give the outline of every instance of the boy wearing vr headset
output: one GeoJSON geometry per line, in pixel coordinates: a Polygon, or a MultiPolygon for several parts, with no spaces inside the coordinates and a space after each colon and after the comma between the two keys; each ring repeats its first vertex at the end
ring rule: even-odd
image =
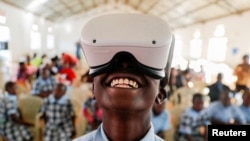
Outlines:
{"type": "Polygon", "coordinates": [[[169,27],[162,19],[152,16],[140,14],[109,14],[94,18],[87,23],[82,30],[81,39],[81,43],[83,51],[90,69],[89,74],[94,77],[93,84],[93,91],[94,97],[101,108],[103,112],[102,122],[98,129],[74,140],[75,141],[135,141],[139,140],[144,141],[163,141],[155,133],[151,121],[151,110],[154,103],[160,104],[165,100],[167,96],[161,92],[164,87],[168,82],[169,75],[173,52],[174,39],[169,27]]]}

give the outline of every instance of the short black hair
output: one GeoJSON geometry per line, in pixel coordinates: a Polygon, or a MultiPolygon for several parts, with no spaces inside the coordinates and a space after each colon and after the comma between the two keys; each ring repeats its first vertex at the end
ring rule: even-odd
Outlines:
{"type": "Polygon", "coordinates": [[[53,62],[55,62],[59,60],[59,57],[57,55],[51,58],[52,63],[53,62]]]}
{"type": "Polygon", "coordinates": [[[59,82],[58,84],[57,82],[57,86],[62,87],[64,92],[68,91],[67,90],[67,86],[64,84],[59,82]]]}
{"type": "Polygon", "coordinates": [[[7,81],[5,84],[5,91],[6,91],[15,85],[15,82],[11,81],[7,81]]]}
{"type": "Polygon", "coordinates": [[[244,55],[243,55],[242,59],[246,59],[250,57],[248,56],[250,55],[246,54],[244,55]]]}
{"type": "Polygon", "coordinates": [[[24,61],[20,61],[19,64],[19,66],[21,66],[25,65],[25,62],[24,61]]]}

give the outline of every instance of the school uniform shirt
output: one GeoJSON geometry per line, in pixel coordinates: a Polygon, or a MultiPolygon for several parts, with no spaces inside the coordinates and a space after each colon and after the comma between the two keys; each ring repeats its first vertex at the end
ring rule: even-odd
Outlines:
{"type": "Polygon", "coordinates": [[[53,77],[49,77],[46,79],[41,78],[43,77],[38,77],[40,78],[36,79],[33,85],[31,93],[34,95],[37,95],[41,93],[41,92],[48,91],[53,91],[55,87],[57,82],[56,81],[53,77]]]}
{"type": "Polygon", "coordinates": [[[153,111],[152,114],[151,120],[154,127],[154,130],[156,134],[161,131],[166,131],[170,129],[171,128],[170,113],[167,111],[165,110],[158,115],[154,115],[153,111]]]}
{"type": "Polygon", "coordinates": [[[11,95],[7,93],[3,99],[1,99],[0,104],[0,113],[1,117],[0,129],[0,133],[8,139],[8,141],[24,141],[29,140],[32,138],[32,134],[30,130],[27,126],[22,125],[15,122],[11,120],[11,115],[16,114],[14,115],[20,116],[20,114],[18,111],[18,107],[17,98],[15,95],[11,95]]]}
{"type": "MultiPolygon", "coordinates": [[[[98,127],[99,128],[85,135],[75,139],[72,141],[109,141],[105,133],[104,132],[103,128],[103,124],[102,124],[98,127]]],[[[152,124],[151,123],[151,127],[147,134],[143,137],[144,138],[139,141],[164,141],[164,140],[157,136],[154,132],[154,128],[152,124]]]]}
{"type": "Polygon", "coordinates": [[[74,115],[74,110],[70,100],[66,95],[63,96],[59,99],[55,99],[54,94],[50,94],[49,97],[44,100],[44,103],[41,108],[41,112],[45,114],[46,121],[45,126],[45,132],[44,141],[70,141],[70,138],[74,130],[74,124],[72,120],[74,115]]]}
{"type": "Polygon", "coordinates": [[[228,106],[224,106],[220,101],[215,101],[210,104],[206,111],[207,112],[209,117],[212,118],[219,120],[223,122],[228,123],[233,119],[238,121],[242,124],[245,124],[246,122],[246,120],[243,113],[242,112],[237,106],[232,104],[228,106]]]}
{"type": "Polygon", "coordinates": [[[191,108],[187,108],[182,115],[180,123],[179,132],[182,135],[186,135],[197,136],[201,136],[200,131],[200,127],[205,126],[209,124],[210,124],[209,119],[204,110],[198,111],[197,111],[190,107],[191,108]]]}
{"type": "Polygon", "coordinates": [[[250,124],[250,106],[239,105],[241,106],[239,107],[242,112],[244,115],[246,119],[247,124],[250,124]]]}

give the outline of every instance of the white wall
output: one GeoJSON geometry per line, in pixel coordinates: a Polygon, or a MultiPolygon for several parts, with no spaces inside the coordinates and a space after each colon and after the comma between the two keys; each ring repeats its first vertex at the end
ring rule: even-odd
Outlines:
{"type": "Polygon", "coordinates": [[[73,54],[75,54],[75,48],[76,50],[75,44],[80,38],[81,31],[85,23],[92,18],[93,18],[99,15],[110,13],[125,12],[129,11],[132,12],[137,12],[130,7],[129,7],[122,5],[112,5],[112,2],[111,4],[105,5],[98,7],[98,9],[93,9],[87,12],[71,17],[66,20],[66,22],[58,23],[57,28],[57,32],[56,36],[58,39],[58,44],[60,52],[67,52],[73,54]],[[118,7],[120,8],[113,8],[114,6],[118,7]]]}
{"type": "Polygon", "coordinates": [[[193,40],[193,35],[196,30],[196,29],[200,29],[201,33],[201,37],[199,38],[203,40],[203,47],[202,58],[206,59],[207,57],[208,42],[210,38],[214,36],[213,33],[217,25],[222,24],[226,25],[225,26],[225,35],[228,39],[228,45],[226,55],[225,63],[229,65],[231,67],[235,67],[236,65],[237,64],[241,62],[242,55],[245,54],[250,53],[250,26],[249,28],[250,22],[250,12],[246,12],[241,15],[235,15],[221,19],[216,20],[208,22],[203,24],[199,24],[184,28],[176,29],[175,32],[176,36],[180,37],[180,38],[183,42],[183,51],[182,53],[185,58],[190,59],[189,56],[189,42],[192,38],[193,40]],[[238,53],[233,55],[232,50],[234,48],[237,47],[238,49],[238,53]]]}
{"type": "Polygon", "coordinates": [[[48,53],[53,51],[47,49],[46,44],[47,28],[50,26],[54,27],[55,25],[53,22],[47,21],[43,19],[14,7],[4,4],[6,3],[0,2],[0,11],[5,13],[6,19],[6,23],[1,25],[3,25],[8,26],[10,30],[10,38],[9,47],[11,51],[12,59],[13,61],[17,61],[22,57],[28,53],[33,55],[33,52],[37,52],[39,54],[48,53]],[[39,28],[38,27],[38,32],[40,32],[41,36],[42,47],[41,50],[31,50],[30,47],[30,33],[32,29],[32,24],[37,24],[39,28]]]}

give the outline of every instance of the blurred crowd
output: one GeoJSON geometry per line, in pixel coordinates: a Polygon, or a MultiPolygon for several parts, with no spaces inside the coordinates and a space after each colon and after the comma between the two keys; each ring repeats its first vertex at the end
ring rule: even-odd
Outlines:
{"type": "Polygon", "coordinates": [[[182,71],[178,69],[172,68],[170,81],[170,85],[166,87],[169,97],[166,110],[170,113],[171,127],[166,131],[165,136],[165,140],[184,141],[207,141],[207,125],[219,124],[220,125],[243,125],[250,124],[250,93],[249,89],[250,75],[250,71],[249,56],[245,54],[242,58],[242,62],[235,66],[234,71],[231,77],[237,76],[237,79],[233,87],[228,86],[223,79],[224,74],[221,72],[217,73],[215,81],[209,84],[207,84],[204,78],[205,74],[202,72],[194,72],[192,69],[188,68],[182,71]]]}
{"type": "MultiPolygon", "coordinates": [[[[5,83],[4,92],[0,97],[0,135],[10,141],[63,141],[67,141],[92,131],[97,128],[102,121],[102,112],[92,95],[92,77],[88,75],[88,70],[84,71],[81,70],[81,58],[64,52],[59,56],[48,58],[46,54],[39,56],[36,53],[32,56],[26,56],[26,59],[19,62],[15,79],[9,81],[5,83]],[[34,118],[30,121],[25,118],[31,115],[30,109],[36,108],[33,112],[34,118]],[[25,98],[32,97],[29,102],[33,103],[25,107],[26,102],[22,102],[25,98]],[[36,98],[39,104],[35,104],[36,100],[32,98],[36,98]]],[[[210,124],[250,124],[250,93],[249,89],[250,75],[249,55],[244,55],[240,64],[236,66],[234,74],[237,78],[234,89],[224,83],[223,78],[223,73],[218,72],[216,79],[213,83],[207,84],[205,80],[205,74],[202,72],[196,72],[189,68],[182,70],[178,68],[172,68],[170,75],[169,85],[166,86],[165,91],[168,95],[168,100],[162,104],[155,104],[152,108],[152,124],[157,135],[169,141],[206,141],[206,126],[210,124]]]]}

